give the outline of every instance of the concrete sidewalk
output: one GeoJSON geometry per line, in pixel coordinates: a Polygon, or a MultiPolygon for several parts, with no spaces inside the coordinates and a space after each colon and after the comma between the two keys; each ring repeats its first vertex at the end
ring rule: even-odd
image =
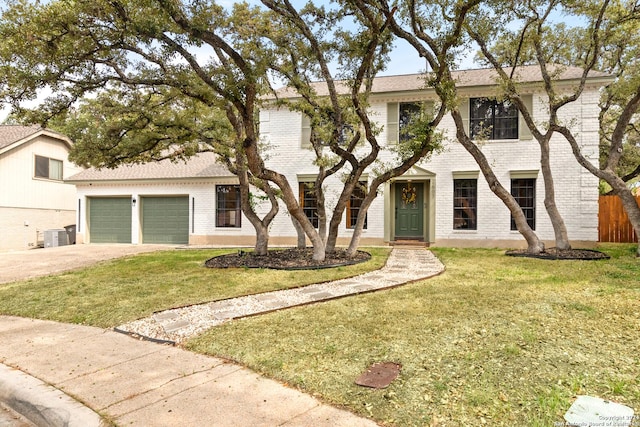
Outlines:
{"type": "Polygon", "coordinates": [[[22,408],[36,425],[95,426],[113,423],[123,426],[312,426],[377,426],[374,422],[322,403],[305,394],[263,377],[249,370],[222,360],[193,353],[174,347],[139,340],[111,331],[97,328],[13,317],[0,316],[0,400],[14,409],[22,408]]]}

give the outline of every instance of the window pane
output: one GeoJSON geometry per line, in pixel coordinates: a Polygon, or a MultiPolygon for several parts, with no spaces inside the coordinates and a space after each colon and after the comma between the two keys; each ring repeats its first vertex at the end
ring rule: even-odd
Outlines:
{"type": "Polygon", "coordinates": [[[453,228],[464,230],[477,230],[477,179],[456,179],[454,182],[454,215],[453,228]]]}
{"type": "Polygon", "coordinates": [[[35,176],[43,178],[49,178],[49,158],[35,155],[35,176]]]}
{"type": "Polygon", "coordinates": [[[507,101],[500,103],[496,103],[495,111],[494,132],[494,139],[518,139],[518,111],[516,106],[507,101]]]}
{"type": "Polygon", "coordinates": [[[216,185],[216,192],[217,203],[216,208],[216,227],[232,227],[237,228],[241,227],[241,204],[240,187],[237,185],[216,185]]]}
{"type": "Polygon", "coordinates": [[[415,120],[420,116],[421,111],[421,107],[420,103],[401,103],[399,107],[399,141],[402,142],[410,140],[414,138],[414,135],[410,133],[410,127],[415,120]]]}
{"type": "MultiPolygon", "coordinates": [[[[354,189],[350,197],[349,203],[347,207],[347,228],[355,228],[357,220],[358,215],[364,198],[366,194],[367,182],[359,182],[354,189]]],[[[367,216],[365,216],[365,220],[364,224],[363,229],[367,229],[367,216]]]]}
{"type": "Polygon", "coordinates": [[[303,210],[305,214],[313,226],[313,227],[318,228],[319,220],[317,210],[317,199],[316,197],[314,183],[300,183],[300,198],[303,210]]]}
{"type": "MultiPolygon", "coordinates": [[[[536,179],[511,179],[511,193],[515,199],[520,205],[527,220],[528,225],[535,231],[535,187],[536,179]]],[[[513,215],[511,218],[511,230],[517,230],[517,229],[513,215]]]]}
{"type": "Polygon", "coordinates": [[[493,119],[493,110],[494,102],[486,98],[470,98],[470,135],[471,139],[482,138],[486,138],[491,139],[492,135],[493,119]]]}
{"type": "Polygon", "coordinates": [[[63,162],[59,160],[49,159],[49,178],[53,180],[62,180],[63,178],[63,162]]]}

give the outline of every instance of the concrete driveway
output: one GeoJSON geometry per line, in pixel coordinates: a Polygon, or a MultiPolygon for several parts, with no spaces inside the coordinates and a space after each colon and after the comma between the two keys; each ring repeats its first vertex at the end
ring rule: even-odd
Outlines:
{"type": "Polygon", "coordinates": [[[171,249],[175,248],[175,245],[155,245],[107,244],[81,244],[65,246],[0,253],[0,283],[4,283],[76,269],[107,260],[140,253],[171,249]]]}

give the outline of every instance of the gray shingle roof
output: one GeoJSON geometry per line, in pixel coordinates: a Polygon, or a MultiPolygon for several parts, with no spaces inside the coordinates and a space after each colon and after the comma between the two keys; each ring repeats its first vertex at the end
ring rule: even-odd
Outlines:
{"type": "Polygon", "coordinates": [[[37,136],[39,134],[44,134],[61,140],[70,145],[71,143],[67,137],[57,132],[35,125],[31,126],[13,125],[0,125],[0,150],[1,150],[26,139],[37,136]]]}
{"type": "Polygon", "coordinates": [[[167,160],[142,164],[132,164],[122,165],[114,169],[102,169],[90,168],[68,178],[64,181],[71,182],[102,181],[114,181],[160,179],[167,179],[210,178],[235,176],[223,165],[216,162],[216,157],[214,153],[201,153],[192,157],[186,161],[180,161],[174,162],[167,160]]]}
{"type": "Polygon", "coordinates": [[[0,149],[7,147],[36,133],[42,130],[41,126],[32,126],[10,125],[0,125],[0,149]]]}
{"type": "MultiPolygon", "coordinates": [[[[389,76],[379,76],[373,80],[372,93],[388,93],[420,90],[424,88],[426,74],[413,74],[389,76]]],[[[497,74],[493,68],[485,69],[461,70],[452,72],[458,88],[484,86],[492,86],[496,84],[497,74]]],[[[516,80],[522,83],[542,82],[542,75],[538,66],[531,66],[518,67],[515,74],[516,80]]],[[[563,67],[560,68],[560,73],[556,80],[576,80],[581,78],[583,69],[578,67],[563,67]]],[[[278,96],[284,98],[290,97],[294,98],[298,96],[292,88],[283,88],[278,91],[278,96]]],[[[321,82],[314,83],[318,95],[328,95],[327,89],[325,84],[321,82]]],[[[610,78],[609,74],[596,71],[589,71],[588,78],[610,78]]],[[[349,88],[341,82],[337,82],[338,91],[345,94],[349,88]]],[[[549,68],[552,73],[558,66],[550,66],[549,68]]],[[[509,73],[512,69],[504,69],[509,73]]]]}

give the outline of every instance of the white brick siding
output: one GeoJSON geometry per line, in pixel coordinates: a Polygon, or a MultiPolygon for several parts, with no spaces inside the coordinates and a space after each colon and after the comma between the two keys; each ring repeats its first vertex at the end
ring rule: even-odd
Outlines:
{"type": "MultiPolygon", "coordinates": [[[[445,116],[440,127],[447,136],[445,150],[431,159],[421,162],[417,166],[435,174],[435,205],[427,208],[435,210],[435,241],[460,240],[475,240],[484,245],[492,241],[523,241],[519,232],[510,230],[510,214],[504,204],[490,191],[482,173],[478,178],[478,230],[453,230],[453,172],[466,171],[480,171],[475,161],[455,139],[455,130],[451,116],[445,116]]],[[[597,225],[598,181],[578,164],[567,141],[559,135],[554,135],[551,142],[552,156],[551,161],[556,193],[556,202],[568,228],[570,239],[581,241],[597,241],[597,225]]],[[[300,148],[300,114],[280,109],[269,111],[268,127],[264,128],[263,134],[270,145],[268,166],[285,174],[296,192],[298,175],[312,175],[316,170],[312,163],[314,158],[312,150],[300,148]]],[[[540,167],[540,150],[536,139],[528,140],[490,141],[483,144],[482,149],[499,180],[506,189],[510,191],[512,171],[539,171],[540,167]]],[[[585,153],[597,154],[597,92],[587,91],[579,101],[568,105],[560,111],[562,120],[572,123],[585,153]]],[[[536,232],[544,240],[554,240],[553,228],[544,208],[544,181],[540,171],[536,182],[536,232]]],[[[369,210],[368,226],[364,236],[378,239],[384,238],[384,195],[380,194],[369,210]]],[[[279,215],[272,228],[272,235],[293,235],[291,226],[286,215],[279,215]]],[[[371,115],[377,117],[382,125],[386,124],[387,100],[380,98],[370,106],[371,115]]],[[[546,109],[539,94],[533,96],[534,118],[541,123],[545,120],[546,109]]],[[[330,179],[325,183],[329,193],[327,199],[329,212],[333,207],[330,187],[336,184],[335,192],[340,190],[339,181],[330,179]]],[[[383,146],[388,139],[384,128],[378,138],[383,146]]],[[[343,225],[340,229],[340,236],[349,237],[351,232],[343,225]]],[[[383,150],[382,159],[388,162],[392,158],[389,150],[383,150]]]]}
{"type": "MultiPolygon", "coordinates": [[[[453,230],[453,173],[479,171],[479,167],[455,137],[455,128],[451,117],[446,115],[440,127],[446,137],[443,152],[421,162],[406,176],[398,178],[399,183],[411,178],[425,183],[426,239],[437,244],[472,244],[480,246],[520,246],[524,241],[518,232],[510,230],[510,212],[489,189],[483,175],[478,173],[477,190],[477,230],[453,230]]],[[[235,177],[224,178],[171,180],[159,179],[142,182],[77,184],[81,210],[79,241],[87,230],[86,209],[87,197],[120,195],[139,198],[148,195],[189,195],[190,223],[190,244],[253,244],[255,233],[248,219],[242,218],[242,228],[219,228],[215,226],[215,184],[233,184],[237,182],[235,177]]],[[[597,241],[598,181],[578,164],[567,141],[558,134],[551,139],[551,165],[555,182],[556,202],[567,226],[572,241],[597,241]]],[[[297,197],[299,180],[308,180],[317,173],[313,151],[301,147],[302,119],[299,113],[274,108],[260,113],[262,139],[267,166],[285,175],[297,197]]],[[[481,148],[503,186],[510,191],[512,173],[538,171],[536,179],[536,232],[542,240],[554,240],[553,230],[544,206],[544,183],[540,168],[540,150],[536,139],[526,140],[490,141],[481,144],[481,148]]],[[[598,153],[597,88],[587,88],[578,102],[571,103],[559,111],[561,120],[572,127],[585,153],[596,163],[598,153]]],[[[383,243],[393,238],[393,211],[393,203],[389,185],[379,188],[379,194],[368,211],[368,228],[362,233],[363,243],[383,243]]],[[[379,144],[386,148],[387,135],[387,103],[419,100],[429,98],[425,91],[373,96],[369,116],[376,119],[382,130],[378,136],[379,144]]],[[[272,243],[294,243],[296,234],[283,204],[270,229],[272,243]]],[[[339,175],[328,178],[325,183],[327,214],[331,214],[342,186],[339,175]]],[[[534,119],[542,124],[548,116],[541,92],[532,95],[534,119]]],[[[140,242],[139,207],[134,208],[132,235],[135,243],[140,242]]],[[[465,96],[491,96],[495,91],[488,87],[468,89],[465,96]]],[[[343,216],[339,231],[342,243],[346,243],[352,234],[343,216]]],[[[393,162],[393,151],[384,148],[379,159],[384,163],[393,162]]],[[[269,208],[267,200],[256,209],[263,216],[269,208]]],[[[368,174],[369,180],[374,173],[372,169],[368,174]]]]}

